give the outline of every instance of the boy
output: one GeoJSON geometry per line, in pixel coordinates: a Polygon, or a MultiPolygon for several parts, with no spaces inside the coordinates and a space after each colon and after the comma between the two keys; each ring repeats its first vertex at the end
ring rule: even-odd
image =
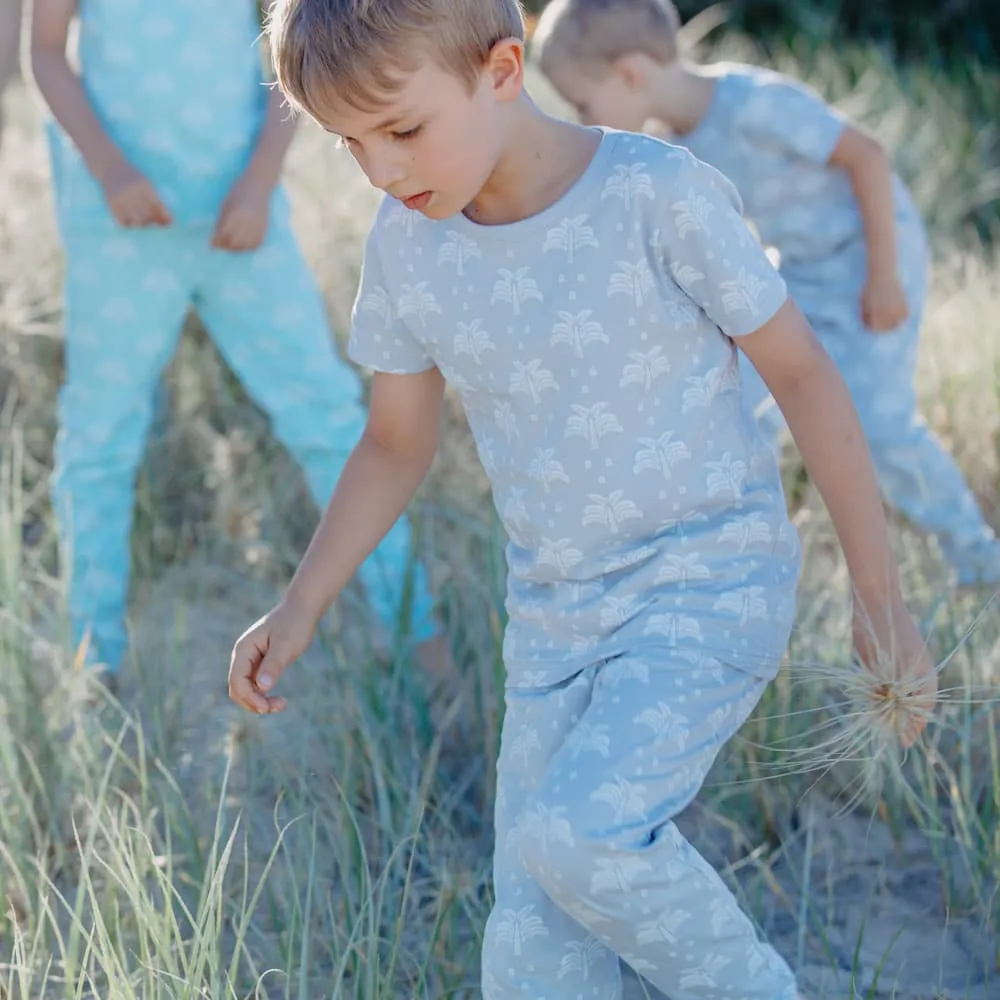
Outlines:
{"type": "MultiPolygon", "coordinates": [[[[319,616],[412,496],[434,457],[445,382],[459,390],[509,539],[506,709],[498,771],[494,872],[496,902],[485,932],[481,976],[485,999],[617,997],[620,958],[672,996],[791,1000],[796,989],[790,968],[758,936],[716,873],[679,834],[672,818],[692,800],[719,748],[741,726],[778,668],[792,622],[800,555],[773,458],[739,392],[735,340],[752,356],[784,410],[838,527],[858,596],[858,616],[869,615],[883,649],[892,635],[899,675],[915,678],[928,706],[936,689],[933,670],[901,598],[873,474],[846,389],[739,215],[736,193],[722,176],[677,148],[651,138],[563,123],[542,113],[523,90],[523,27],[517,0],[281,0],[269,27],[279,83],[292,102],[342,139],[385,199],[369,237],[350,341],[353,358],[375,370],[368,422],[285,598],[236,642],[230,667],[230,696],[247,710],[266,715],[286,706],[273,692],[281,673],[307,646],[319,616]]],[[[863,657],[875,655],[857,629],[863,657]]]]}
{"type": "MultiPolygon", "coordinates": [[[[732,180],[764,242],[780,251],[782,274],[793,297],[844,376],[862,422],[886,499],[918,526],[936,534],[959,587],[1000,586],[1000,543],[986,522],[959,469],[918,414],[915,386],[918,338],[927,291],[928,247],[918,212],[878,142],[846,122],[813,91],[790,78],[752,66],[721,64],[703,69],[680,58],[679,19],[671,0],[554,0],[543,10],[532,48],[544,74],[585,121],[638,131],[651,119],[663,123],[676,141],[732,180]]],[[[743,377],[767,431],[776,443],[782,421],[753,365],[743,364],[743,377]]]]}
{"type": "MultiPolygon", "coordinates": [[[[155,382],[170,359],[188,307],[196,306],[225,357],[272,419],[276,434],[303,467],[314,499],[324,506],[363,425],[359,379],[334,353],[321,298],[297,246],[279,176],[294,131],[276,94],[264,89],[259,49],[260,19],[256,0],[173,0],[168,5],[122,0],[62,0],[35,0],[31,51],[36,81],[60,127],[50,127],[56,202],[66,259],[65,294],[66,381],[61,391],[54,495],[72,565],[70,608],[78,643],[90,633],[92,660],[116,674],[126,650],[125,611],[134,477],[148,428],[155,382]],[[66,53],[68,29],[79,14],[81,76],[71,70],[66,53]]],[[[395,524],[360,574],[375,610],[394,631],[398,625],[410,551],[407,525],[395,524]]],[[[428,641],[433,633],[430,601],[422,573],[416,577],[413,634],[428,641]]]]}

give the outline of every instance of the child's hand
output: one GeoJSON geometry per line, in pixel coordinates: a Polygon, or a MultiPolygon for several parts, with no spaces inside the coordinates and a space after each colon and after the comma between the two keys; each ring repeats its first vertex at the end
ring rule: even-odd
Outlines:
{"type": "Polygon", "coordinates": [[[212,247],[235,252],[255,251],[263,242],[268,229],[270,201],[270,190],[244,176],[234,186],[223,204],[211,241],[212,247]]]}
{"type": "Polygon", "coordinates": [[[856,599],[854,612],[853,635],[855,648],[866,667],[881,680],[895,685],[899,700],[905,711],[900,717],[903,722],[899,735],[904,748],[912,747],[926,726],[927,718],[933,711],[938,693],[938,678],[924,641],[901,596],[896,595],[885,607],[869,609],[856,599]]]}
{"type": "Polygon", "coordinates": [[[128,228],[139,228],[151,226],[170,226],[173,220],[169,212],[149,180],[126,161],[122,161],[101,179],[105,198],[114,217],[121,226],[128,228]]]}
{"type": "Polygon", "coordinates": [[[909,316],[909,309],[903,287],[896,274],[884,276],[879,274],[871,274],[868,279],[862,295],[861,307],[863,321],[871,332],[884,332],[893,330],[909,316]]]}
{"type": "Polygon", "coordinates": [[[293,603],[283,601],[242,635],[236,643],[232,654],[229,675],[229,696],[234,702],[250,712],[262,715],[273,714],[283,711],[286,706],[286,699],[269,695],[283,673],[308,647],[312,639],[316,624],[315,619],[293,603]]]}

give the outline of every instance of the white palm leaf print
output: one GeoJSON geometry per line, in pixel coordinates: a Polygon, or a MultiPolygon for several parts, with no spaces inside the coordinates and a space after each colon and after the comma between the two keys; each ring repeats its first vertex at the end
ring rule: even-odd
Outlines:
{"type": "Polygon", "coordinates": [[[761,513],[755,512],[746,515],[738,516],[724,525],[718,538],[719,542],[733,545],[738,552],[742,553],[752,544],[757,543],[769,546],[774,541],[770,525],[762,519],[761,513]]]}
{"type": "Polygon", "coordinates": [[[656,471],[669,480],[672,476],[672,467],[680,461],[691,457],[690,450],[684,442],[673,440],[675,434],[671,431],[666,431],[657,438],[641,438],[637,441],[641,446],[634,456],[633,474],[637,474],[643,471],[656,471]]]}
{"type": "Polygon", "coordinates": [[[517,910],[505,909],[495,928],[496,937],[499,942],[511,944],[514,956],[520,956],[527,941],[540,936],[547,936],[549,932],[542,919],[535,912],[535,905],[529,905],[517,910]]]}
{"type": "Polygon", "coordinates": [[[535,280],[528,275],[530,270],[527,266],[523,266],[514,271],[507,269],[499,269],[500,276],[494,284],[490,303],[505,302],[511,305],[515,315],[519,315],[523,304],[530,300],[543,301],[543,296],[535,280]]]}
{"type": "Polygon", "coordinates": [[[510,375],[509,390],[511,394],[518,393],[528,394],[536,405],[540,402],[542,391],[546,389],[558,390],[559,386],[552,372],[542,367],[543,363],[539,358],[525,364],[517,360],[513,362],[515,371],[510,375]]]}
{"type": "Polygon", "coordinates": [[[565,817],[565,807],[548,807],[541,803],[536,803],[534,807],[520,818],[517,830],[511,832],[516,835],[529,837],[538,842],[544,854],[548,855],[554,847],[561,845],[569,847],[576,847],[569,822],[565,817]]]}
{"type": "Polygon", "coordinates": [[[723,594],[714,605],[715,610],[730,612],[738,616],[741,626],[755,620],[767,621],[769,616],[764,588],[759,586],[752,586],[734,590],[723,594]]]}
{"type": "Polygon", "coordinates": [[[676,646],[681,640],[692,639],[699,642],[703,642],[703,637],[698,619],[679,613],[666,613],[651,616],[644,630],[644,635],[660,635],[666,638],[670,646],[676,646]]]}
{"type": "Polygon", "coordinates": [[[602,200],[611,197],[617,197],[622,199],[626,210],[630,209],[634,201],[641,197],[655,198],[651,175],[644,170],[646,164],[641,162],[632,164],[620,164],[615,166],[602,191],[602,200]]]}
{"type": "Polygon", "coordinates": [[[556,540],[542,538],[538,549],[537,562],[539,566],[550,566],[554,568],[562,575],[566,575],[583,560],[583,553],[572,546],[572,539],[567,538],[556,540]]]}
{"type": "Polygon", "coordinates": [[[630,781],[619,775],[612,781],[603,783],[590,797],[591,801],[605,803],[612,808],[615,823],[621,823],[628,819],[637,819],[644,818],[646,806],[645,790],[644,786],[630,781]]]}
{"type": "Polygon", "coordinates": [[[593,937],[589,937],[583,942],[572,941],[567,943],[567,950],[561,960],[558,976],[560,980],[568,976],[575,976],[585,981],[589,981],[593,965],[607,954],[607,950],[599,940],[593,937]]]}
{"type": "Polygon", "coordinates": [[[471,356],[477,365],[482,363],[484,354],[490,351],[495,351],[496,347],[486,331],[482,329],[482,320],[476,319],[469,323],[457,322],[458,332],[455,336],[453,343],[455,354],[460,355],[466,354],[471,356]]]}
{"type": "Polygon", "coordinates": [[[386,289],[380,286],[375,286],[362,300],[360,308],[362,312],[373,312],[383,320],[383,326],[387,330],[392,327],[396,319],[396,313],[391,299],[386,289]]]}
{"type": "Polygon", "coordinates": [[[707,581],[711,579],[711,573],[708,566],[699,562],[700,554],[696,552],[683,555],[672,553],[667,555],[654,581],[657,584],[673,583],[679,585],[683,590],[689,582],[707,581]]]}
{"type": "Polygon", "coordinates": [[[466,234],[450,229],[446,234],[448,240],[439,247],[437,262],[439,266],[445,263],[453,264],[456,268],[456,274],[461,277],[464,273],[465,266],[472,258],[481,258],[482,254],[477,242],[466,234]]]}
{"type": "Polygon", "coordinates": [[[672,944],[678,942],[678,930],[692,917],[689,912],[679,909],[671,909],[663,913],[655,919],[641,923],[637,933],[637,942],[641,945],[647,945],[667,943],[672,944]]]}
{"type": "Polygon", "coordinates": [[[594,725],[582,720],[572,731],[566,742],[567,749],[571,752],[574,759],[578,759],[584,753],[593,752],[606,759],[610,752],[610,744],[609,727],[605,725],[594,725]]]}
{"type": "Polygon", "coordinates": [[[707,480],[709,496],[714,497],[721,494],[730,493],[739,498],[747,470],[746,463],[740,459],[733,460],[731,453],[726,452],[720,461],[706,463],[706,468],[710,470],[707,480]]]}
{"type": "Polygon", "coordinates": [[[628,356],[631,363],[624,366],[619,384],[622,389],[632,384],[640,385],[646,392],[650,391],[656,379],[665,374],[669,373],[671,369],[669,358],[664,354],[662,345],[657,345],[647,352],[631,351],[628,356]]]}
{"type": "Polygon", "coordinates": [[[591,877],[590,894],[595,896],[605,893],[627,893],[631,891],[635,881],[638,877],[651,871],[653,866],[639,858],[632,856],[597,859],[597,870],[591,877]]]}
{"type": "Polygon", "coordinates": [[[559,322],[554,325],[550,341],[552,345],[564,343],[572,347],[577,357],[583,357],[584,349],[589,343],[597,341],[608,344],[610,339],[599,322],[591,319],[592,310],[587,309],[575,314],[565,311],[558,311],[559,322]]]}
{"type": "Polygon", "coordinates": [[[592,449],[598,449],[602,438],[609,433],[622,433],[624,429],[616,416],[607,411],[607,402],[601,402],[588,406],[572,404],[573,415],[567,419],[566,437],[577,435],[586,438],[592,449]]]}
{"type": "Polygon", "coordinates": [[[600,614],[600,624],[602,628],[611,629],[620,627],[630,621],[641,609],[635,593],[622,596],[608,595],[604,599],[600,614]]]}
{"type": "Polygon", "coordinates": [[[701,231],[710,234],[709,218],[714,210],[714,206],[708,198],[691,187],[685,200],[679,201],[671,205],[671,209],[675,212],[675,224],[678,236],[684,240],[690,233],[701,231]]]}
{"type": "Polygon", "coordinates": [[[511,756],[513,760],[520,762],[526,768],[534,753],[543,748],[537,731],[534,727],[526,726],[520,730],[511,745],[511,756]]]}
{"type": "Polygon", "coordinates": [[[555,453],[554,449],[538,449],[535,456],[528,465],[528,475],[534,480],[540,483],[546,493],[550,491],[552,484],[557,481],[566,483],[570,482],[563,465],[554,457],[555,453]]]}
{"type": "Polygon", "coordinates": [[[690,290],[693,285],[699,281],[703,281],[706,276],[691,264],[676,261],[671,264],[671,273],[676,283],[686,292],[690,290]]]}
{"type": "Polygon", "coordinates": [[[623,522],[627,520],[642,517],[642,512],[632,501],[625,499],[623,490],[617,490],[606,496],[595,494],[587,494],[592,503],[585,506],[582,521],[583,527],[592,524],[599,524],[605,527],[613,534],[617,534],[623,522]]]}
{"type": "Polygon", "coordinates": [[[563,219],[561,223],[548,231],[543,247],[543,251],[560,250],[567,254],[567,263],[574,263],[578,251],[586,247],[599,248],[599,243],[594,234],[593,228],[587,224],[588,215],[580,214],[569,218],[563,219]]]}
{"type": "Polygon", "coordinates": [[[433,293],[426,290],[429,282],[420,282],[411,285],[407,284],[402,285],[397,307],[399,317],[415,316],[419,319],[422,325],[426,325],[427,317],[433,313],[440,314],[442,310],[433,293]]]}
{"type": "Polygon", "coordinates": [[[760,298],[768,286],[765,282],[753,274],[747,272],[746,267],[740,267],[735,279],[721,282],[723,306],[727,314],[743,311],[747,312],[755,319],[760,313],[760,298]]]}
{"type": "Polygon", "coordinates": [[[643,258],[634,263],[620,260],[616,262],[618,270],[611,275],[607,291],[608,297],[621,294],[626,295],[631,298],[637,308],[641,308],[644,303],[645,297],[653,288],[655,284],[652,272],[647,261],[643,258]]]}

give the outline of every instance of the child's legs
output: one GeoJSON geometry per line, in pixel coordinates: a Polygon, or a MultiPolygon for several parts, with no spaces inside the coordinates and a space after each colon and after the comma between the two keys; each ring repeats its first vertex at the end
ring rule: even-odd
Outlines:
{"type": "Polygon", "coordinates": [[[888,334],[874,334],[864,330],[843,330],[817,324],[817,333],[843,375],[857,409],[871,451],[882,491],[887,501],[919,527],[937,534],[947,559],[956,567],[960,582],[973,582],[981,576],[1000,581],[1000,548],[958,466],[919,414],[915,385],[919,314],[899,330],[888,334]]]}
{"type": "MultiPolygon", "coordinates": [[[[318,506],[325,507],[348,458],[363,432],[366,414],[362,404],[360,380],[352,368],[338,357],[326,318],[323,302],[290,228],[280,198],[265,244],[253,253],[210,252],[197,301],[198,308],[224,356],[250,392],[271,417],[275,434],[304,469],[308,485],[318,506]]],[[[419,564],[411,565],[411,539],[408,521],[402,517],[360,569],[360,576],[376,613],[391,629],[398,625],[412,570],[411,636],[421,641],[434,635],[433,607],[424,570],[419,564]]]]}
{"type": "MultiPolygon", "coordinates": [[[[753,925],[715,871],[681,836],[671,819],[692,801],[723,744],[741,727],[761,696],[765,683],[733,668],[716,664],[699,670],[658,650],[652,657],[625,656],[604,665],[596,673],[593,692],[579,723],[555,754],[518,820],[516,842],[524,870],[597,941],[617,954],[673,1000],[740,997],[744,1000],[792,1000],[795,996],[794,976],[773,949],[759,941],[753,925]]],[[[530,965],[507,959],[531,985],[525,995],[551,998],[595,995],[566,976],[580,964],[569,941],[586,942],[587,936],[577,931],[572,939],[544,940],[546,958],[533,950],[530,965]]]]}
{"type": "MultiPolygon", "coordinates": [[[[591,696],[596,668],[591,668],[564,683],[541,689],[508,689],[498,765],[493,872],[495,902],[485,929],[482,959],[483,1000],[510,1000],[514,998],[544,996],[549,1000],[584,994],[589,1000],[616,1000],[620,995],[619,959],[550,899],[537,881],[525,871],[518,852],[516,823],[530,797],[536,792],[549,764],[585,712],[591,696]]],[[[557,834],[558,816],[552,816],[553,830],[557,834]]]]}
{"type": "Polygon", "coordinates": [[[148,231],[69,234],[66,241],[65,306],[66,378],[59,395],[59,426],[52,494],[62,529],[65,557],[70,560],[70,613],[77,643],[89,629],[98,655],[113,671],[119,668],[126,645],[124,619],[130,557],[129,544],[136,470],[144,447],[156,381],[171,356],[189,301],[179,242],[173,232],[148,231]]]}

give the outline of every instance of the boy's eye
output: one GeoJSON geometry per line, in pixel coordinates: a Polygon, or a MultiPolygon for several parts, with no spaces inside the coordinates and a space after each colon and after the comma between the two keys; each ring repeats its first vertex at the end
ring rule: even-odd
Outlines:
{"type": "Polygon", "coordinates": [[[419,125],[411,129],[403,131],[398,131],[393,133],[393,138],[404,141],[416,137],[422,129],[423,125],[419,125]]]}

